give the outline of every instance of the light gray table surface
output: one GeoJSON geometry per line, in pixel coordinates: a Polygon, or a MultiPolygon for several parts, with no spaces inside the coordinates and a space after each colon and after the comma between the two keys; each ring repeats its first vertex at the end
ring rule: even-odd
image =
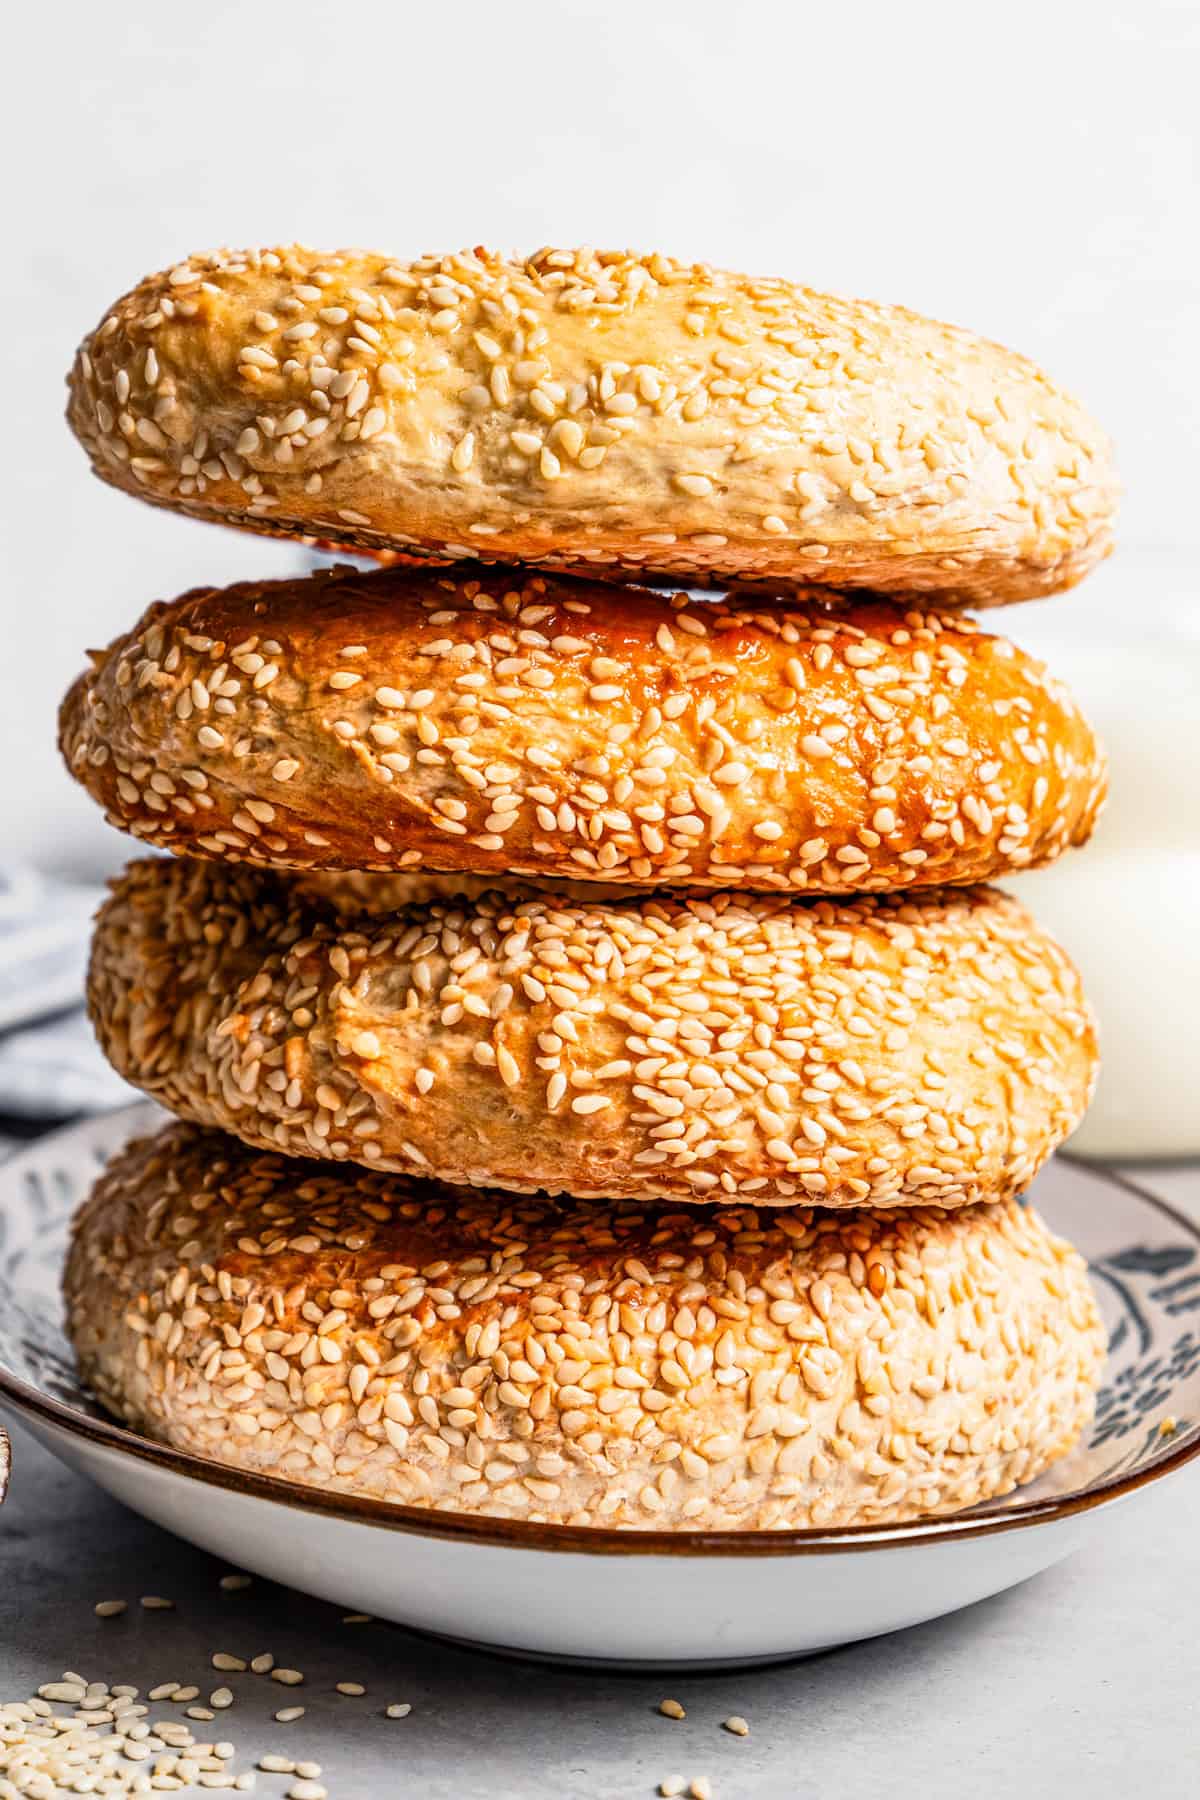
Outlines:
{"type": "MultiPolygon", "coordinates": [[[[236,1769],[248,1768],[265,1749],[319,1761],[331,1800],[560,1797],[569,1800],[614,1800],[651,1795],[665,1775],[708,1776],[714,1799],[863,1800],[876,1796],[946,1800],[1104,1799],[1144,1792],[1160,1800],[1200,1795],[1200,1469],[1194,1466],[1128,1506],[1114,1509],[1094,1547],[1011,1592],[919,1628],[784,1666],[734,1674],[656,1675],[566,1671],[455,1650],[383,1623],[344,1625],[339,1610],[261,1580],[236,1593],[219,1588],[224,1565],[146,1523],[58,1464],[18,1427],[13,1430],[13,1480],[0,1520],[0,1700],[23,1698],[67,1668],[145,1689],[166,1679],[197,1683],[205,1694],[227,1680],[237,1700],[213,1725],[194,1728],[237,1745],[236,1769]],[[288,1690],[252,1675],[218,1676],[208,1662],[215,1649],[249,1657],[263,1650],[306,1673],[305,1686],[288,1690]],[[126,1596],[130,1612],[115,1621],[95,1618],[95,1601],[126,1596]],[[680,1724],[658,1715],[658,1701],[671,1694],[688,1710],[680,1724]],[[276,1725],[272,1712],[294,1702],[307,1708],[299,1722],[276,1725]],[[141,1612],[141,1594],[173,1598],[172,1612],[141,1612]],[[750,1736],[738,1739],[721,1729],[731,1713],[749,1720],[750,1736]],[[388,1701],[411,1701],[411,1716],[394,1722],[382,1714],[388,1701]],[[364,1682],[364,1698],[339,1696],[339,1680],[364,1682]]],[[[1200,1216],[1200,1170],[1141,1171],[1143,1183],[1200,1216]]],[[[290,1780],[260,1773],[257,1792],[274,1800],[290,1780]]]]}

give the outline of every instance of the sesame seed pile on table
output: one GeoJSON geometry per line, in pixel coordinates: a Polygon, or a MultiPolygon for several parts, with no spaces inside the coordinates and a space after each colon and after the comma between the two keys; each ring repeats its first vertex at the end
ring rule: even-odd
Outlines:
{"type": "Polygon", "coordinates": [[[88,1004],[110,1062],[180,1119],[115,1158],[76,1220],[65,1281],[70,1332],[86,1379],[132,1428],[229,1465],[395,1501],[537,1521],[652,1528],[870,1525],[960,1510],[1031,1480],[1070,1449],[1090,1418],[1105,1342],[1083,1261],[1020,1197],[1085,1111],[1097,1068],[1093,1023],[1072,964],[1018,903],[988,884],[1086,841],[1105,794],[1104,754],[1069,694],[1041,665],[962,611],[1064,591],[1108,552],[1116,488],[1105,439],[1074,401],[1022,357],[914,313],[650,256],[546,249],[522,262],[478,250],[416,261],[297,248],[199,255],[135,287],[84,342],[70,377],[69,421],[101,478],[162,508],[374,555],[382,566],[192,592],[151,606],[74,683],[60,714],[66,763],[115,824],[155,851],[117,879],[95,925],[88,1004]]]}

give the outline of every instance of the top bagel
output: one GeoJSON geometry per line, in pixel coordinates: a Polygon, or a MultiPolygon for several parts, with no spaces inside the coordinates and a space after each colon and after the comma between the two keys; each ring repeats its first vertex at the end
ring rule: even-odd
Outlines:
{"type": "Polygon", "coordinates": [[[445,560],[469,557],[694,583],[819,581],[833,587],[928,593],[980,607],[1070,588],[1109,550],[1115,486],[1106,439],[1078,405],[1027,360],[981,338],[897,307],[833,297],[774,278],[754,279],[656,255],[546,249],[522,262],[479,250],[401,264],[378,254],[293,248],[202,254],[147,279],[115,305],[79,351],[70,379],[69,420],[102,478],[159,505],[257,530],[445,560]]]}

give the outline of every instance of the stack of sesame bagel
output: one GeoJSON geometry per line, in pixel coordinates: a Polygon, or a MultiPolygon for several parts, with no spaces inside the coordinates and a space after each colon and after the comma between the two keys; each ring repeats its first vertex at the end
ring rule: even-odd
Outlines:
{"type": "Polygon", "coordinates": [[[1083,1114],[1097,1072],[1093,1024],[1074,968],[1019,904],[989,884],[1085,842],[1105,795],[1104,754],[1071,697],[1042,666],[962,611],[1065,590],[1107,552],[1115,489],[1104,436],[1036,367],[995,345],[907,312],[654,257],[550,249],[519,262],[478,251],[411,262],[298,248],[199,256],[140,283],[83,343],[70,378],[69,421],[105,481],[188,515],[367,552],[384,566],[192,592],[149,608],[72,686],[60,714],[66,763],[115,824],[157,851],[118,878],[95,926],[88,1004],[112,1065],[180,1119],[115,1158],[76,1221],[66,1280],[69,1327],[85,1375],[112,1411],[149,1435],[243,1468],[401,1502],[541,1521],[661,1528],[871,1525],[960,1510],[1032,1479],[1071,1448],[1090,1418],[1105,1342],[1083,1262],[1020,1198],[1083,1114]]]}

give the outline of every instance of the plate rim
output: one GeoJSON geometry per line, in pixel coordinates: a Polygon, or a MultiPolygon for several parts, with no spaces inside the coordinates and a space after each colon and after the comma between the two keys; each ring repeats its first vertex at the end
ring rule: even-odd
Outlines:
{"type": "MultiPolygon", "coordinates": [[[[415,1506],[364,1495],[344,1494],[229,1465],[146,1438],[114,1422],[83,1415],[0,1367],[0,1400],[16,1412],[122,1458],[148,1464],[187,1480],[315,1515],[401,1534],[486,1547],[569,1554],[674,1557],[830,1555],[955,1542],[1064,1521],[1119,1501],[1200,1458],[1200,1431],[1149,1467],[1110,1478],[1085,1491],[1029,1503],[1021,1512],[992,1510],[881,1525],[751,1530],[661,1530],[556,1524],[415,1506]]],[[[1200,1246],[1200,1222],[1123,1174],[1080,1157],[1058,1152],[1060,1159],[1099,1182],[1122,1189],[1169,1220],[1200,1246]]],[[[54,1143],[86,1138],[98,1125],[130,1120],[147,1106],[144,1100],[113,1112],[74,1121],[22,1146],[0,1162],[0,1180],[54,1143]]]]}

